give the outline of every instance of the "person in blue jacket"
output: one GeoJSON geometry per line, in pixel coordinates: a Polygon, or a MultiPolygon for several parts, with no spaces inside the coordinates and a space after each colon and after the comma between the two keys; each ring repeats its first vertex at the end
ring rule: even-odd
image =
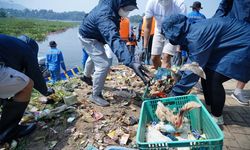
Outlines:
{"type": "Polygon", "coordinates": [[[37,43],[32,39],[26,36],[20,36],[19,39],[17,38],[2,34],[0,34],[0,105],[2,105],[2,109],[0,121],[0,145],[6,142],[10,142],[14,139],[19,138],[25,136],[35,130],[35,124],[19,124],[20,121],[29,103],[33,87],[37,90],[43,95],[47,96],[53,93],[53,90],[47,88],[46,83],[39,68],[38,59],[37,60],[38,47],[37,43]]]}
{"type": "Polygon", "coordinates": [[[201,9],[203,9],[200,2],[199,1],[195,1],[192,6],[189,6],[192,8],[192,12],[188,14],[188,19],[190,23],[195,23],[200,20],[206,19],[205,15],[204,15],[201,13],[200,12],[201,9]]]}
{"type": "Polygon", "coordinates": [[[50,73],[51,77],[52,83],[56,83],[55,82],[60,80],[61,76],[60,75],[61,71],[60,73],[60,65],[65,72],[67,71],[65,65],[62,52],[60,51],[62,50],[57,49],[57,43],[54,41],[50,41],[49,45],[50,45],[51,48],[46,55],[46,65],[50,73]]]}
{"type": "MultiPolygon", "coordinates": [[[[197,62],[204,70],[206,74],[206,84],[202,84],[203,87],[206,104],[211,106],[211,113],[218,124],[224,124],[222,114],[225,101],[225,91],[222,84],[227,81],[233,78],[243,82],[246,82],[250,80],[250,41],[249,43],[250,35],[250,24],[239,21],[236,19],[226,17],[222,18],[214,18],[198,22],[194,24],[188,23],[186,16],[180,15],[174,15],[164,21],[162,29],[162,34],[169,39],[172,44],[184,46],[189,52],[188,63],[193,62],[197,62]]],[[[185,71],[182,76],[181,80],[174,85],[172,90],[170,96],[184,95],[195,85],[199,78],[199,77],[191,72],[185,71]]]]}
{"type": "MultiPolygon", "coordinates": [[[[219,6],[219,7],[214,16],[215,17],[226,17],[235,18],[241,21],[245,21],[249,23],[250,23],[250,1],[248,0],[222,0],[222,1],[219,6]]],[[[239,81],[237,82],[236,88],[231,96],[240,104],[243,105],[249,105],[249,101],[243,94],[243,88],[245,87],[246,83],[239,81]]]]}
{"type": "Polygon", "coordinates": [[[104,45],[108,44],[120,62],[129,67],[133,69],[138,76],[146,83],[147,83],[145,76],[145,68],[140,64],[135,62],[134,59],[128,50],[125,42],[121,40],[119,33],[119,26],[121,17],[127,17],[132,10],[137,9],[137,5],[136,0],[100,0],[97,6],[89,13],[87,17],[83,20],[79,29],[79,37],[81,41],[84,48],[88,54],[91,61],[87,61],[87,63],[84,72],[84,76],[83,80],[88,84],[91,85],[92,81],[91,76],[94,70],[93,79],[93,89],[92,93],[90,97],[90,101],[98,105],[103,106],[108,106],[109,104],[102,95],[102,92],[107,74],[109,70],[110,66],[108,59],[105,53],[104,45]]]}

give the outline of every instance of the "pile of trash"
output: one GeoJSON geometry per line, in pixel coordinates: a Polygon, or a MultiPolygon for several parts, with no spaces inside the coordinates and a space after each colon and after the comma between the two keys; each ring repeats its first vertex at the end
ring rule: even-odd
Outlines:
{"type": "MultiPolygon", "coordinates": [[[[55,90],[55,94],[48,97],[41,96],[41,94],[34,90],[30,103],[22,119],[22,123],[36,122],[38,127],[36,132],[18,142],[18,146],[23,145],[24,149],[32,149],[35,145],[39,150],[39,147],[43,149],[61,149],[61,147],[68,149],[83,149],[91,147],[94,147],[100,150],[104,149],[110,145],[127,147],[132,148],[136,146],[136,131],[138,127],[139,116],[141,103],[141,96],[144,90],[145,86],[141,80],[136,76],[132,70],[124,66],[114,66],[111,69],[106,81],[105,87],[102,95],[110,102],[110,106],[103,108],[89,102],[88,97],[90,96],[92,87],[86,84],[80,80],[80,75],[65,81],[60,81],[52,85],[47,85],[55,90]]],[[[13,146],[7,144],[2,147],[5,149],[16,146],[17,141],[13,141],[13,146]]]]}
{"type": "Polygon", "coordinates": [[[157,103],[157,108],[155,113],[159,120],[161,120],[157,123],[158,122],[151,122],[153,123],[147,125],[146,140],[146,142],[153,143],[161,143],[175,141],[196,140],[203,140],[207,139],[206,135],[202,133],[196,129],[192,129],[191,125],[190,124],[190,120],[186,117],[184,117],[184,114],[193,109],[200,109],[201,105],[195,102],[191,102],[187,103],[181,108],[177,114],[176,115],[176,110],[171,110],[167,105],[166,107],[160,102],[157,103]]]}
{"type": "Polygon", "coordinates": [[[199,65],[198,63],[194,62],[190,64],[186,64],[180,67],[176,66],[172,66],[172,67],[168,69],[166,68],[158,68],[158,70],[154,73],[153,77],[154,76],[151,80],[148,86],[147,93],[145,93],[146,98],[154,99],[159,98],[166,98],[170,92],[175,83],[176,83],[180,80],[181,76],[181,72],[178,71],[191,71],[196,74],[202,78],[206,79],[206,76],[203,70],[199,65]]]}

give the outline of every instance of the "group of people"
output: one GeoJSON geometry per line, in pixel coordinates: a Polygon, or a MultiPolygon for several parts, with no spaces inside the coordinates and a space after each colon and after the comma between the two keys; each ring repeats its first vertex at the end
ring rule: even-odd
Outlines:
{"type": "MultiPolygon", "coordinates": [[[[215,15],[212,19],[207,19],[200,11],[202,8],[201,3],[196,0],[191,7],[193,11],[186,16],[186,7],[183,0],[149,0],[147,4],[144,19],[145,24],[143,30],[139,25],[139,31],[143,31],[143,57],[148,59],[145,61],[150,64],[148,58],[151,58],[153,66],[156,70],[158,67],[171,68],[171,60],[173,56],[182,54],[187,58],[186,63],[197,62],[204,69],[207,76],[207,80],[202,80],[202,87],[207,105],[211,107],[211,113],[219,125],[224,123],[222,114],[225,101],[225,91],[222,84],[230,79],[235,79],[246,84],[250,78],[248,69],[250,64],[249,59],[249,32],[246,31],[249,29],[249,6],[250,2],[246,1],[232,0],[223,0],[215,15]],[[153,20],[155,20],[155,29],[152,35],[152,32],[153,20]],[[149,57],[149,52],[152,48],[151,55],[149,57]],[[152,46],[148,46],[152,40],[152,46]]],[[[85,49],[93,62],[94,70],[93,72],[84,73],[84,77],[88,78],[88,82],[92,81],[91,77],[93,73],[93,91],[90,100],[100,106],[109,106],[109,102],[101,95],[109,67],[103,44],[108,44],[120,62],[132,68],[145,84],[148,82],[146,70],[141,66],[142,62],[137,62],[134,56],[126,46],[126,44],[119,35],[119,21],[123,18],[127,17],[132,10],[137,9],[137,4],[135,0],[129,0],[125,1],[121,0],[111,1],[107,0],[103,0],[95,7],[83,21],[79,30],[79,36],[85,49]]],[[[182,78],[174,86],[170,94],[172,96],[185,95],[197,82],[200,77],[190,72],[182,72],[182,78]]],[[[243,92],[238,87],[232,95],[235,97],[243,92]]],[[[237,100],[242,104],[249,104],[248,100],[243,100],[238,97],[237,100]]]]}
{"type": "MultiPolygon", "coordinates": [[[[184,50],[187,52],[187,63],[196,62],[205,70],[206,76],[206,80],[202,79],[202,86],[206,104],[211,107],[211,113],[218,124],[223,124],[223,109],[225,101],[225,91],[222,84],[231,79],[235,79],[246,84],[250,79],[250,24],[249,26],[250,18],[250,2],[247,0],[222,0],[220,5],[213,18],[207,19],[198,11],[202,8],[200,2],[195,2],[193,6],[193,12],[186,17],[186,8],[184,4],[184,0],[149,0],[146,9],[144,18],[145,22],[143,37],[143,50],[147,53],[152,48],[151,58],[154,68],[162,67],[167,68],[171,67],[171,58],[184,50]],[[155,28],[153,37],[151,33],[154,19],[155,19],[155,28]],[[149,47],[151,38],[152,42],[152,47],[149,47]]],[[[142,80],[146,85],[149,81],[147,69],[142,65],[143,63],[135,59],[133,52],[121,38],[119,32],[119,27],[121,18],[126,18],[132,10],[138,9],[136,0],[101,0],[98,4],[83,20],[79,29],[79,38],[82,44],[84,50],[88,56],[85,66],[84,73],[82,80],[92,86],[92,93],[89,99],[91,102],[104,107],[109,105],[109,102],[103,97],[102,93],[105,81],[110,68],[110,59],[106,51],[113,52],[121,63],[131,68],[142,80]]],[[[53,89],[47,88],[45,81],[39,68],[37,57],[38,50],[38,46],[36,42],[27,36],[22,36],[18,38],[0,34],[0,96],[2,108],[2,112],[0,122],[0,143],[4,142],[27,135],[35,129],[35,124],[21,125],[19,123],[28,104],[31,96],[32,88],[36,89],[43,95],[47,96],[53,93],[53,89]]],[[[168,96],[174,96],[185,95],[198,81],[199,77],[191,72],[185,71],[182,75],[181,79],[175,84],[168,96]]],[[[60,59],[59,64],[48,66],[51,71],[51,75],[57,78],[59,72],[55,70],[61,65],[65,72],[66,70],[61,53],[56,47],[56,42],[50,42],[51,50],[47,57],[48,62],[53,62],[60,59]]],[[[236,94],[238,94],[242,91],[238,90],[236,94]]]]}

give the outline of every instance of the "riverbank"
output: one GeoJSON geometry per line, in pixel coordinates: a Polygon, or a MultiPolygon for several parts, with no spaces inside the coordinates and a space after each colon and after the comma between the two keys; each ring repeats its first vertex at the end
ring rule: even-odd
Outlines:
{"type": "Polygon", "coordinates": [[[57,32],[64,31],[69,28],[75,27],[80,24],[76,22],[51,21],[43,20],[29,19],[9,18],[0,18],[0,33],[14,36],[18,36],[24,34],[38,41],[42,41],[45,40],[48,35],[52,33],[57,32]]]}

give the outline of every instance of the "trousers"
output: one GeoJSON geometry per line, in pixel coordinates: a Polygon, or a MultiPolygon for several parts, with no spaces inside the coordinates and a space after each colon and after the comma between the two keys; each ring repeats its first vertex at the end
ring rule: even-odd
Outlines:
{"type": "Polygon", "coordinates": [[[225,90],[223,86],[223,83],[229,80],[230,80],[230,78],[223,75],[212,70],[208,68],[205,68],[206,78],[206,80],[202,79],[201,81],[204,95],[206,104],[210,106],[211,106],[211,113],[216,117],[220,117],[222,114],[225,102],[225,90]]]}
{"type": "Polygon", "coordinates": [[[91,39],[79,37],[83,47],[86,51],[89,56],[85,65],[84,74],[87,77],[91,77],[91,76],[93,72],[93,85],[92,89],[93,95],[98,95],[102,94],[102,91],[104,87],[105,82],[108,72],[110,68],[110,61],[105,52],[104,45],[104,44],[94,39],[91,39]]]}

